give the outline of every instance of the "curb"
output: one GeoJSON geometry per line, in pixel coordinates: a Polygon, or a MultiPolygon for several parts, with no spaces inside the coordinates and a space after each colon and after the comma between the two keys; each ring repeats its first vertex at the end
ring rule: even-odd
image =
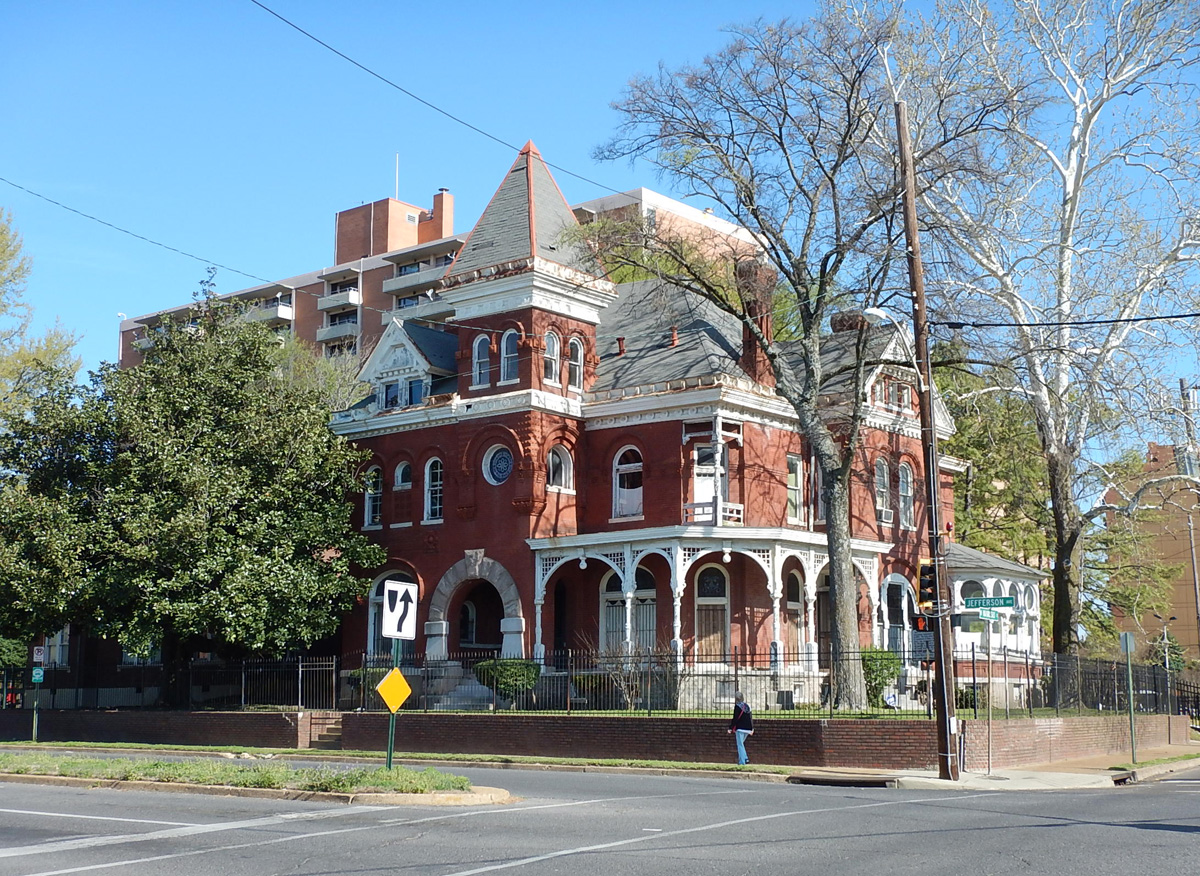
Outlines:
{"type": "Polygon", "coordinates": [[[369,792],[351,793],[306,791],[291,789],[249,788],[133,780],[92,779],[73,777],[0,773],[0,783],[34,784],[93,789],[130,790],[311,802],[369,805],[409,805],[460,806],[513,803],[517,800],[507,790],[480,786],[470,791],[438,791],[426,793],[403,793],[369,792]]]}

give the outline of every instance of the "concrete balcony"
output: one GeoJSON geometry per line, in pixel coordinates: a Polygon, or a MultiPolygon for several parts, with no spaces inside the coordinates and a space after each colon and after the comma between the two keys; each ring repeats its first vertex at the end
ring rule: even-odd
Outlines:
{"type": "Polygon", "coordinates": [[[356,338],[359,334],[359,325],[356,323],[345,323],[336,325],[318,328],[315,335],[317,343],[325,343],[339,340],[347,338],[356,338]]]}
{"type": "Polygon", "coordinates": [[[382,288],[385,293],[401,296],[409,295],[432,288],[445,273],[446,265],[435,266],[430,263],[423,263],[418,271],[407,273],[384,281],[382,288]]]}
{"type": "Polygon", "coordinates": [[[133,349],[144,352],[154,346],[154,339],[151,337],[142,337],[133,339],[131,345],[133,349]]]}
{"type": "Polygon", "coordinates": [[[356,288],[335,293],[324,295],[317,300],[317,309],[321,312],[338,312],[358,307],[362,301],[361,291],[356,288]]]}
{"type": "Polygon", "coordinates": [[[382,324],[386,326],[391,324],[393,318],[403,319],[442,320],[452,317],[454,312],[452,307],[437,298],[431,300],[425,295],[420,295],[409,298],[398,299],[396,309],[382,312],[382,324]]]}
{"type": "Polygon", "coordinates": [[[246,310],[246,318],[251,321],[261,321],[272,327],[290,324],[294,317],[292,304],[272,303],[271,304],[254,307],[246,310]]]}

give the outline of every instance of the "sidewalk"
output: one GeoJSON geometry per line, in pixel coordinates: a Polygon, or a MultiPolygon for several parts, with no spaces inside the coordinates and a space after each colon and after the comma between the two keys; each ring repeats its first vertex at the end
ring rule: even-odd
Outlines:
{"type": "Polygon", "coordinates": [[[1111,788],[1120,783],[1144,781],[1200,765],[1200,743],[1180,743],[1137,751],[1139,765],[1127,771],[1112,770],[1114,766],[1131,763],[1130,753],[1110,754],[1017,768],[995,769],[989,774],[984,772],[962,772],[959,783],[938,779],[936,771],[903,771],[895,774],[895,787],[911,789],[1014,790],[1054,790],[1096,788],[1111,788]],[[1156,764],[1152,761],[1190,756],[1194,759],[1156,764]]]}

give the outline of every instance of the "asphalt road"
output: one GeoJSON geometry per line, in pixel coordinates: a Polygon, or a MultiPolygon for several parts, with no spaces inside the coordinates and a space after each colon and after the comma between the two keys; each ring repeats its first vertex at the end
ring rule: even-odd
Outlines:
{"type": "Polygon", "coordinates": [[[448,876],[491,873],[626,876],[773,873],[820,874],[1081,874],[1193,874],[1200,860],[1200,769],[1159,782],[1095,791],[1023,792],[917,791],[807,787],[729,779],[514,770],[464,769],[475,784],[504,787],[523,799],[511,805],[478,807],[368,807],[0,783],[0,876],[90,873],[255,876],[270,874],[432,874],[448,876]]]}

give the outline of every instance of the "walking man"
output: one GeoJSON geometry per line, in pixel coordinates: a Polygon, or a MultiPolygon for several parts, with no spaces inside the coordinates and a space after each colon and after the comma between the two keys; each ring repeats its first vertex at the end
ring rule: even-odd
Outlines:
{"type": "Polygon", "coordinates": [[[746,739],[753,734],[753,721],[750,707],[745,703],[743,695],[740,691],[735,693],[735,699],[734,712],[727,733],[734,733],[735,735],[739,766],[750,763],[745,746],[746,739]]]}

